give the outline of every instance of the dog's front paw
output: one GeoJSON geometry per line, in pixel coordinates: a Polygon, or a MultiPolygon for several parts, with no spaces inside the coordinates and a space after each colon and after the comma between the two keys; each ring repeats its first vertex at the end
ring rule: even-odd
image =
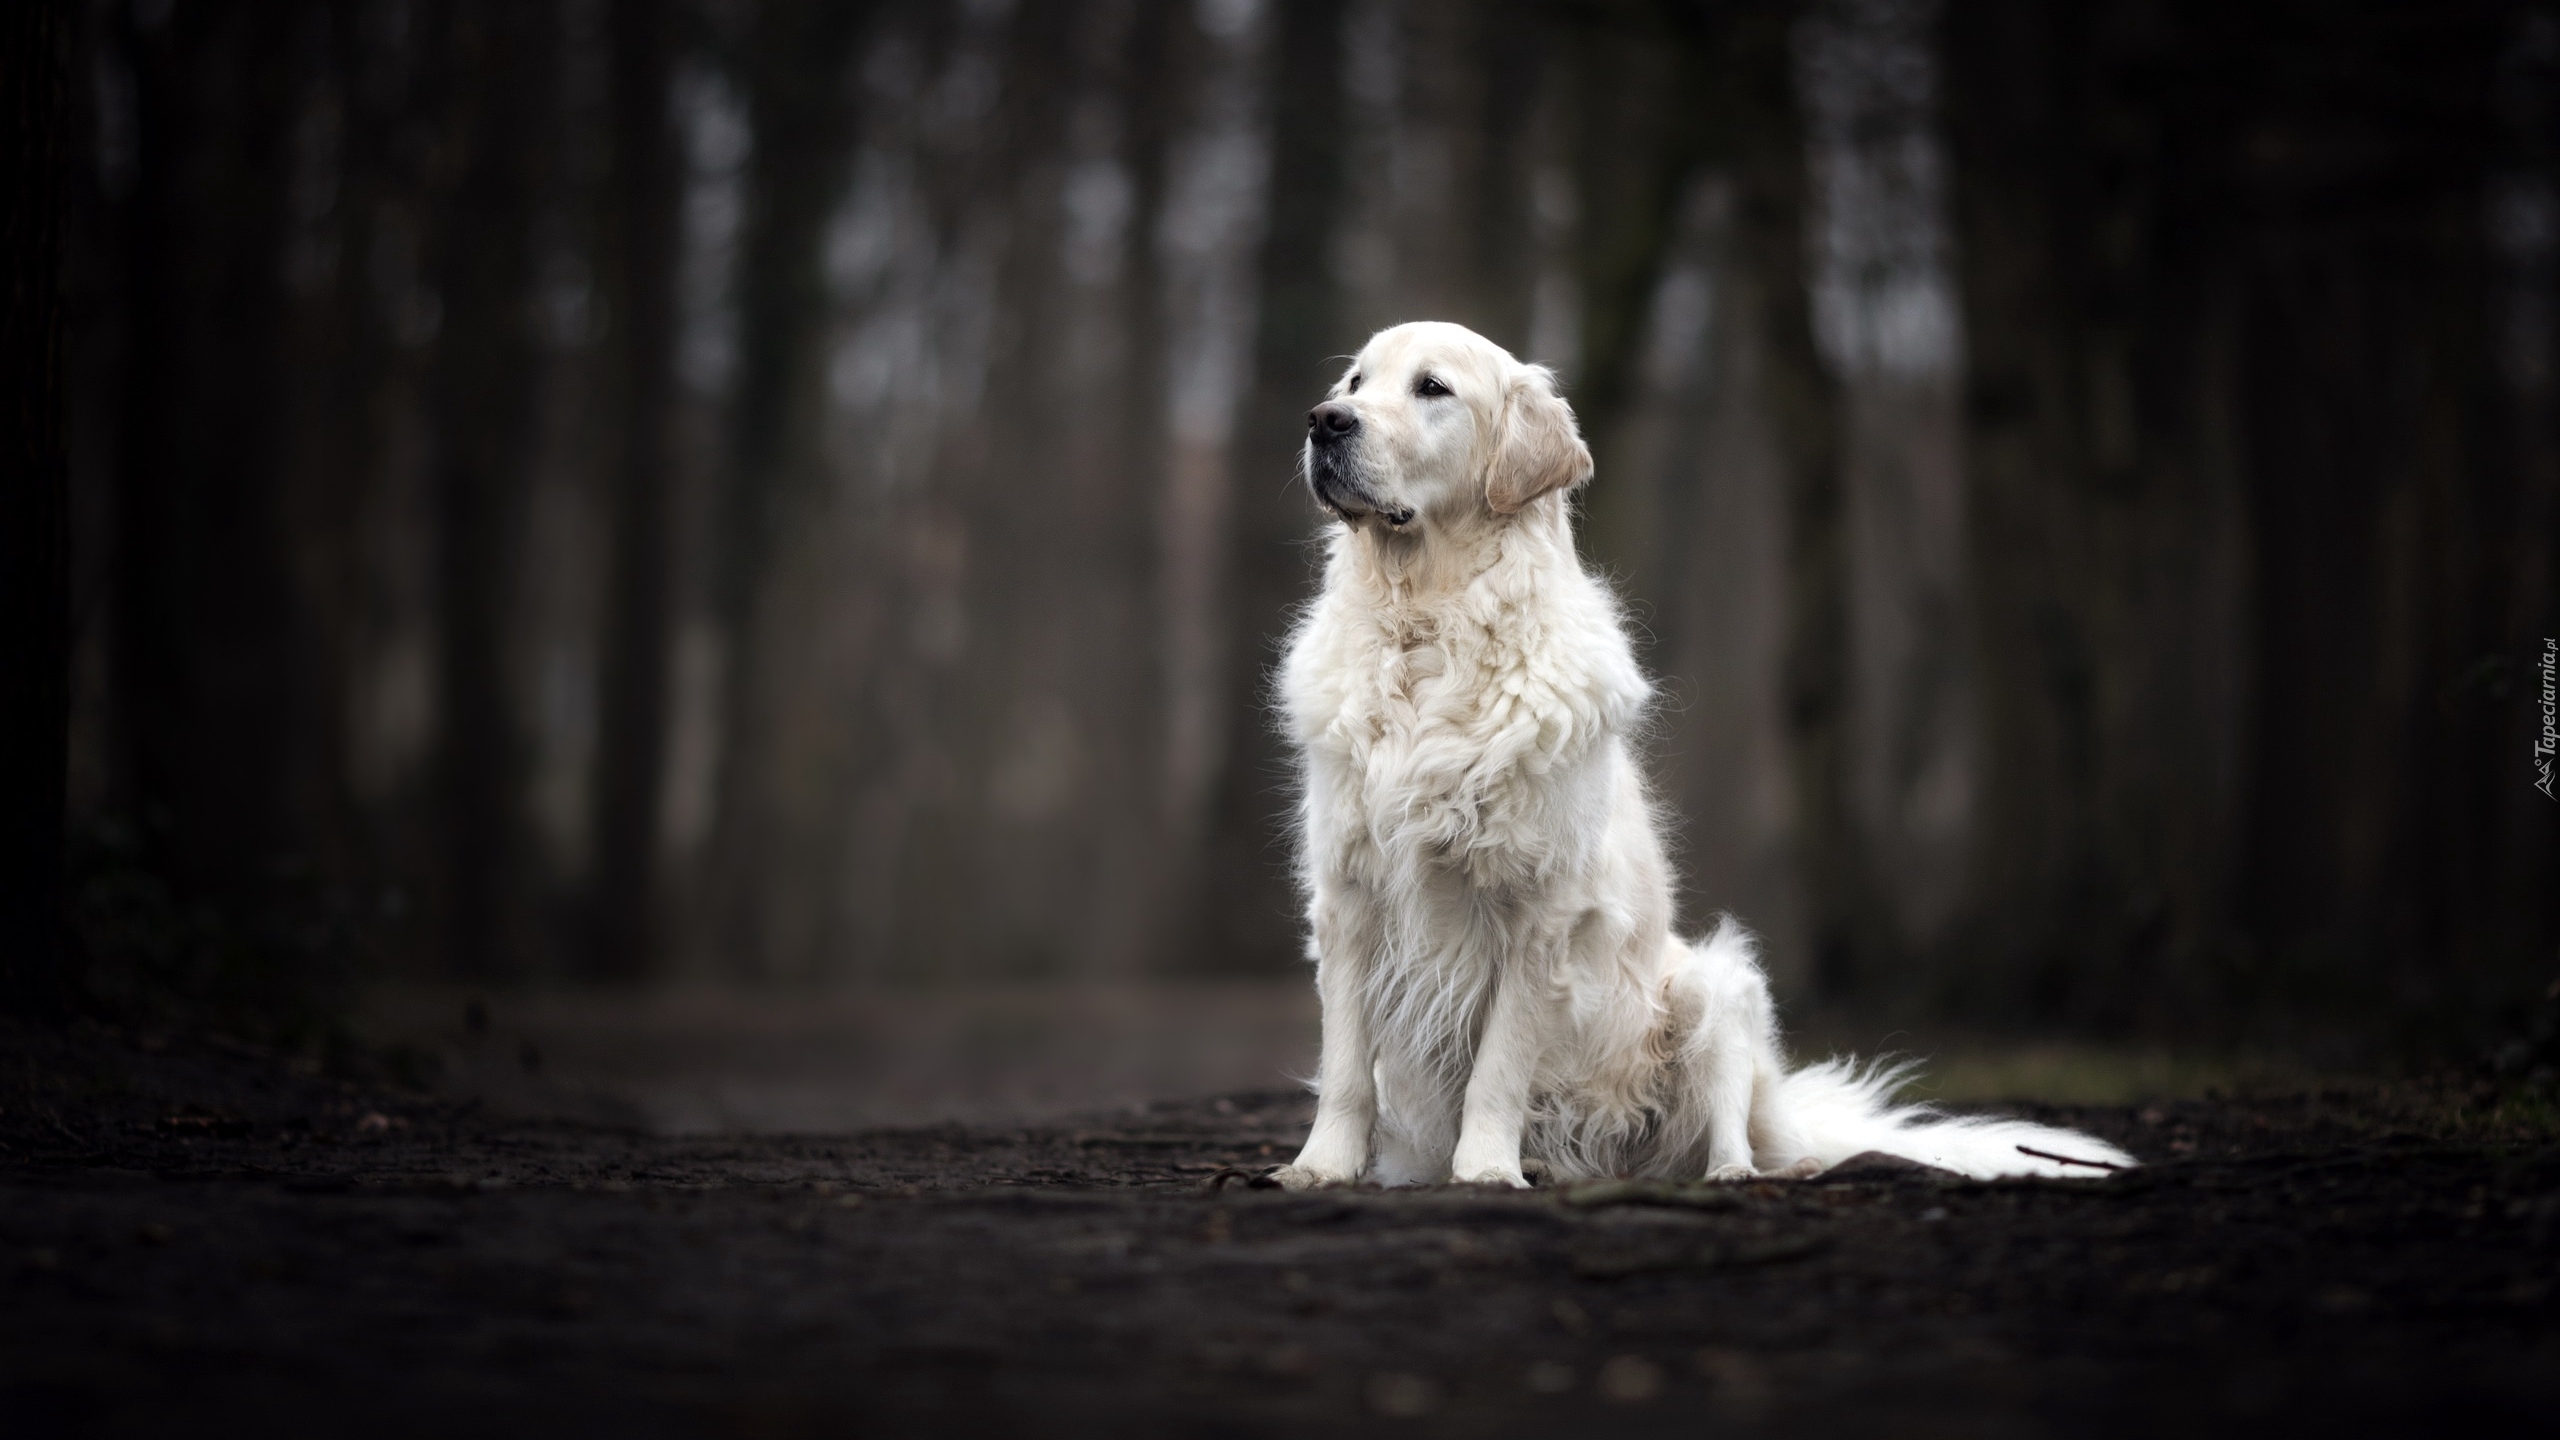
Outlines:
{"type": "Polygon", "coordinates": [[[1731,1183],[1752,1180],[1758,1177],[1756,1172],[1749,1164],[1727,1164],[1711,1168],[1704,1178],[1708,1183],[1731,1183]]]}
{"type": "Polygon", "coordinates": [[[1276,1168],[1263,1177],[1263,1183],[1277,1186],[1287,1190],[1298,1191],[1347,1185],[1353,1183],[1356,1177],[1298,1164],[1291,1164],[1276,1168]]]}
{"type": "Polygon", "coordinates": [[[1807,1156],[1788,1165],[1765,1171],[1765,1178],[1788,1180],[1808,1179],[1820,1175],[1825,1168],[1818,1158],[1807,1156]]]}
{"type": "Polygon", "coordinates": [[[1519,1167],[1485,1166],[1468,1172],[1456,1173],[1452,1180],[1458,1184],[1492,1186],[1517,1189],[1529,1188],[1529,1182],[1519,1167]]]}

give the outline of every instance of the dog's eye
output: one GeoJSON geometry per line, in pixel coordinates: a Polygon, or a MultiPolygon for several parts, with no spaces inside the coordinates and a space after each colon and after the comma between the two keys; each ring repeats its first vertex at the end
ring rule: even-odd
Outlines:
{"type": "Polygon", "coordinates": [[[1419,397],[1432,397],[1445,396],[1451,393],[1447,386],[1433,376],[1426,374],[1417,379],[1414,386],[1414,394],[1419,397]]]}
{"type": "Polygon", "coordinates": [[[1348,384],[1347,393],[1357,394],[1363,377],[1355,373],[1350,379],[1348,384]]]}

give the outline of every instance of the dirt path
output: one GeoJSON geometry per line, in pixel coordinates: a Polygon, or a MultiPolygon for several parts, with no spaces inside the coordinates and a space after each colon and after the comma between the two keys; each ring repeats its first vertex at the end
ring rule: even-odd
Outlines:
{"type": "Polygon", "coordinates": [[[243,1428],[281,1433],[974,1434],[1019,1424],[1045,1435],[1512,1434],[1879,1434],[2420,1433],[2545,1423],[2560,1372],[2560,1146],[2454,1124],[2442,1098],[2377,1091],[2128,1110],[2035,1111],[2096,1129],[2160,1164],[2105,1181],[1974,1184],[1874,1169],[1832,1181],[1662,1196],[1466,1192],[1282,1194],[1217,1183],[1290,1151],[1308,1118],[1301,1096],[1245,1095],[1033,1130],[942,1128],[819,1138],[665,1139],[579,1126],[493,1120],[453,1104],[366,1090],[225,1050],[0,1031],[0,1434],[19,1437],[243,1428]]]}

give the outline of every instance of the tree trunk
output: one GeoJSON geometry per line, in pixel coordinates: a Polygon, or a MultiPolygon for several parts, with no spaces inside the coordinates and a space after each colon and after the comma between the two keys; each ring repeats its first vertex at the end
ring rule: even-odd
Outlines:
{"type": "Polygon", "coordinates": [[[459,7],[444,19],[442,63],[453,170],[441,188],[441,331],[432,382],[439,597],[440,779],[444,949],[454,974],[498,979],[521,973],[525,960],[522,802],[525,749],[510,683],[516,569],[535,420],[536,338],[531,330],[532,216],[544,178],[537,101],[550,79],[549,9],[496,1],[459,7]]]}
{"type": "Polygon", "coordinates": [[[705,880],[703,939],[712,952],[729,956],[742,973],[758,973],[769,958],[761,917],[771,895],[763,842],[771,819],[756,804],[770,778],[754,699],[768,667],[758,631],[759,599],[783,549],[781,537],[819,493],[825,399],[822,348],[832,305],[822,262],[822,240],[852,173],[858,105],[849,63],[867,26],[870,6],[824,0],[777,0],[759,7],[749,43],[748,96],[753,142],[739,255],[739,384],[729,418],[728,461],[714,552],[711,605],[724,647],[715,806],[705,880]]]}
{"type": "Polygon", "coordinates": [[[63,432],[60,219],[64,204],[63,163],[69,118],[69,15],[60,3],[24,3],[0,17],[0,69],[11,78],[0,106],[0,149],[11,175],[0,201],[0,424],[0,621],[0,765],[0,1009],[41,1018],[60,1014],[68,993],[61,932],[68,698],[68,471],[63,432]]]}
{"type": "Polygon", "coordinates": [[[263,891],[298,842],[297,781],[311,725],[336,719],[300,704],[304,626],[293,602],[279,405],[284,365],[283,267],[301,8],[282,4],[241,10],[183,6],[126,38],[135,73],[135,177],[127,224],[124,354],[115,512],[113,693],[124,807],[145,819],[184,893],[232,900],[263,891]]]}
{"type": "Polygon", "coordinates": [[[679,155],[669,116],[673,13],[666,0],[630,0],[613,8],[609,23],[611,116],[613,142],[611,306],[621,371],[614,402],[621,422],[600,703],[601,720],[593,829],[595,872],[589,907],[588,973],[599,978],[636,979],[654,970],[658,912],[655,880],[667,689],[669,415],[674,403],[674,283],[681,190],[679,155]]]}
{"type": "Polygon", "coordinates": [[[1852,805],[1849,759],[1851,647],[1840,387],[1814,342],[1806,243],[1808,176],[1804,129],[1796,109],[1792,40],[1797,4],[1748,6],[1725,25],[1713,84],[1733,114],[1714,146],[1728,155],[1735,182],[1734,227],[1739,257],[1751,274],[1763,368],[1759,386],[1783,474],[1787,531],[1784,654],[1779,692],[1793,792],[1796,863],[1805,895],[1812,974],[1819,990],[1835,998],[1879,981],[1892,930],[1869,878],[1867,853],[1852,805]]]}

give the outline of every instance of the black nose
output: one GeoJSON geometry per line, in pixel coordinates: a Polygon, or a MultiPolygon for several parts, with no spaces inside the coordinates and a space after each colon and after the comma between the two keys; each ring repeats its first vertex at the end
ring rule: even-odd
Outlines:
{"type": "Polygon", "coordinates": [[[1311,437],[1321,440],[1337,439],[1349,434],[1357,428],[1359,421],[1354,409],[1341,401],[1327,401],[1310,410],[1308,418],[1311,437]]]}

